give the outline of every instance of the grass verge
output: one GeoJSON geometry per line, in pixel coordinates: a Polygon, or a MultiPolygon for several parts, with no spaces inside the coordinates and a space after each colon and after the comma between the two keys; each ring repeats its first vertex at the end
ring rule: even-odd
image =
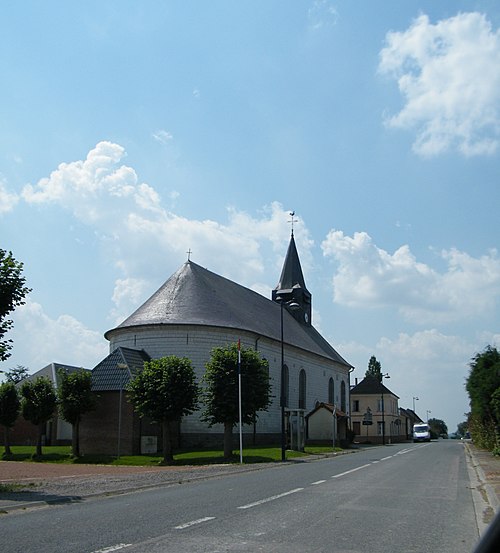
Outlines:
{"type": "MultiPolygon", "coordinates": [[[[62,463],[69,464],[95,464],[141,466],[155,466],[161,463],[163,457],[159,454],[153,455],[122,455],[119,459],[115,456],[105,455],[85,455],[78,458],[72,457],[70,446],[43,446],[41,458],[35,456],[36,446],[11,446],[12,453],[9,457],[5,455],[3,446],[0,446],[0,459],[14,461],[62,463]]],[[[223,451],[218,449],[201,449],[199,450],[178,450],[174,456],[174,465],[178,466],[189,465],[200,465],[228,463],[223,456],[223,451]]],[[[243,463],[249,464],[281,461],[281,449],[277,447],[261,447],[248,447],[243,449],[243,463]]],[[[305,447],[305,452],[287,451],[286,455],[288,459],[305,457],[312,455],[331,453],[335,450],[330,446],[305,447]]],[[[239,450],[235,450],[231,462],[239,463],[239,450]]],[[[342,449],[336,448],[335,451],[340,452],[342,449]]]]}

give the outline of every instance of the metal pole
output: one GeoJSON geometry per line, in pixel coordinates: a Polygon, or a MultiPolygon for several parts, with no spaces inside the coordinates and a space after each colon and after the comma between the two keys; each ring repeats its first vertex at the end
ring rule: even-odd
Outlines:
{"type": "Polygon", "coordinates": [[[286,447],[285,424],[285,405],[284,382],[284,347],[283,324],[283,312],[284,308],[283,303],[283,297],[280,303],[280,321],[281,343],[281,385],[280,396],[281,418],[281,458],[282,462],[286,461],[286,447]]]}
{"type": "Polygon", "coordinates": [[[385,444],[385,420],[384,397],[384,393],[382,389],[382,413],[382,434],[383,438],[382,442],[384,446],[385,444]]]}
{"type": "Polygon", "coordinates": [[[117,455],[117,459],[120,459],[121,432],[122,406],[122,400],[123,378],[123,372],[124,371],[120,370],[121,376],[120,380],[119,401],[118,427],[118,436],[117,455]]]}

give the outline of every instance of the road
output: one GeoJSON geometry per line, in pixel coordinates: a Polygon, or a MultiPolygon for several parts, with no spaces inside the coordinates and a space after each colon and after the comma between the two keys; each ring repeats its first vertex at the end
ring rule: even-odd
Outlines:
{"type": "Polygon", "coordinates": [[[292,463],[190,483],[12,514],[0,518],[1,552],[102,553],[121,551],[128,553],[274,552],[401,553],[470,553],[479,537],[463,448],[459,442],[442,440],[424,444],[402,444],[366,449],[350,455],[304,463],[292,463]]]}

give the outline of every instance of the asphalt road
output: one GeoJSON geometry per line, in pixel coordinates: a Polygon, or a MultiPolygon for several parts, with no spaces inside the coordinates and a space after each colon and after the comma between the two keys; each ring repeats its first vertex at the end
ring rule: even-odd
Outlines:
{"type": "Polygon", "coordinates": [[[278,465],[260,470],[140,492],[16,513],[0,519],[1,552],[102,553],[121,551],[125,553],[277,552],[398,553],[470,553],[479,537],[463,446],[455,441],[439,441],[428,444],[403,444],[365,450],[355,454],[308,463],[278,465]]]}

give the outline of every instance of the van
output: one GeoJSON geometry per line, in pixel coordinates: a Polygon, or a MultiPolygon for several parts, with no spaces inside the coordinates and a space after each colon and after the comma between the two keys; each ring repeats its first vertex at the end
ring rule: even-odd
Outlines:
{"type": "Polygon", "coordinates": [[[418,442],[425,441],[430,442],[431,440],[430,428],[428,424],[424,423],[413,424],[413,442],[418,442]]]}

